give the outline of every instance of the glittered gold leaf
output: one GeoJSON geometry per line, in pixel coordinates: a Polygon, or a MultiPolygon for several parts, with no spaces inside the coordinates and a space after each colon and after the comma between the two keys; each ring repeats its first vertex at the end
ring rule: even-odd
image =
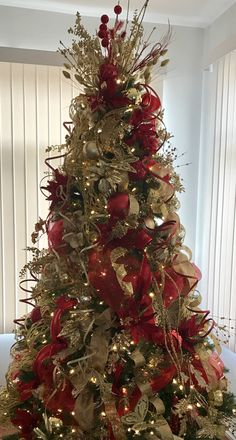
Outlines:
{"type": "Polygon", "coordinates": [[[134,425],[143,422],[147,414],[148,410],[149,401],[148,397],[143,397],[142,400],[141,398],[135,408],[135,411],[126,415],[122,417],[122,422],[127,425],[134,425]]]}
{"type": "Polygon", "coordinates": [[[65,78],[70,79],[71,77],[69,72],[65,71],[62,72],[65,77],[65,78]]]}
{"type": "Polygon", "coordinates": [[[162,67],[166,66],[169,62],[171,60],[167,59],[165,61],[164,59],[161,63],[161,67],[162,67]]]}
{"type": "Polygon", "coordinates": [[[71,65],[67,63],[64,63],[64,67],[69,70],[71,69],[71,65]]]}

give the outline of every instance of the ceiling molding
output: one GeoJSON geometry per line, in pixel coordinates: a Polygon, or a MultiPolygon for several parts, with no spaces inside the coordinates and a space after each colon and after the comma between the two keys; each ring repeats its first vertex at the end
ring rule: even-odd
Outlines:
{"type": "MultiPolygon", "coordinates": [[[[34,0],[32,3],[32,0],[0,0],[0,6],[15,7],[36,10],[46,11],[65,14],[74,15],[78,9],[82,16],[97,17],[104,13],[104,8],[102,7],[80,6],[66,1],[62,2],[53,0],[34,0]]],[[[167,24],[169,20],[172,25],[191,27],[205,28],[209,25],[231,6],[235,3],[235,0],[229,0],[229,6],[214,16],[203,19],[201,17],[193,16],[184,16],[159,14],[152,11],[146,13],[144,22],[153,23],[167,24]]],[[[107,14],[114,15],[112,7],[105,10],[107,14]]],[[[129,12],[132,16],[132,11],[129,12]]]]}

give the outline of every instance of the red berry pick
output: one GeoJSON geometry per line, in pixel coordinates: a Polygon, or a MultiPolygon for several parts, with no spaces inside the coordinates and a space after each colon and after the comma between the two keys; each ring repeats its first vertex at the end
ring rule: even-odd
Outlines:
{"type": "Polygon", "coordinates": [[[109,22],[109,17],[108,16],[104,14],[104,15],[101,16],[101,21],[104,25],[105,24],[109,22]]]}
{"type": "Polygon", "coordinates": [[[99,38],[101,38],[102,39],[107,37],[107,31],[103,30],[99,30],[98,34],[99,38]]]}
{"type": "Polygon", "coordinates": [[[122,7],[120,5],[116,5],[114,8],[114,11],[116,15],[120,15],[122,12],[122,7]]]}
{"type": "Polygon", "coordinates": [[[99,28],[100,30],[107,31],[107,25],[103,23],[102,23],[99,28]]]}
{"type": "Polygon", "coordinates": [[[109,46],[109,42],[108,38],[103,38],[101,42],[102,46],[102,47],[107,48],[109,46]]]}

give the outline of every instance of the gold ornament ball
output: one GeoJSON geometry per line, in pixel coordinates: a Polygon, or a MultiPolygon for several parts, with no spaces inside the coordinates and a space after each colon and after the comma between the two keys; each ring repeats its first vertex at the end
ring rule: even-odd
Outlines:
{"type": "Polygon", "coordinates": [[[84,146],[83,150],[83,154],[85,159],[89,159],[94,160],[98,158],[99,156],[99,152],[96,143],[93,141],[88,141],[84,146]]]}
{"type": "Polygon", "coordinates": [[[156,225],[155,226],[155,222],[154,219],[150,217],[147,217],[144,219],[144,223],[147,229],[148,228],[150,230],[154,230],[156,225]]]}
{"type": "Polygon", "coordinates": [[[49,422],[52,428],[58,428],[62,426],[63,424],[62,420],[58,418],[54,417],[49,417],[49,422]]]}
{"type": "Polygon", "coordinates": [[[221,406],[222,406],[223,402],[223,394],[221,390],[216,390],[214,393],[214,405],[218,407],[221,406]]]}

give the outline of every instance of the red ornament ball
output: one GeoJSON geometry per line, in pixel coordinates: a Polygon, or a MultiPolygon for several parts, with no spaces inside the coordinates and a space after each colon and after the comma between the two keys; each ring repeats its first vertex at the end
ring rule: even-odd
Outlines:
{"type": "Polygon", "coordinates": [[[100,30],[107,31],[107,25],[102,23],[99,27],[100,30]]]}
{"type": "Polygon", "coordinates": [[[101,16],[101,21],[104,25],[105,24],[109,22],[109,17],[105,14],[101,16]]]}
{"type": "Polygon", "coordinates": [[[102,46],[102,47],[107,48],[109,46],[109,42],[108,38],[103,38],[101,42],[102,46]]]}
{"type": "Polygon", "coordinates": [[[120,15],[122,11],[122,7],[120,5],[116,5],[114,8],[114,10],[115,14],[120,15]]]}
{"type": "Polygon", "coordinates": [[[107,36],[107,31],[105,30],[99,30],[98,34],[99,38],[104,39],[105,38],[106,40],[107,36]]]}

